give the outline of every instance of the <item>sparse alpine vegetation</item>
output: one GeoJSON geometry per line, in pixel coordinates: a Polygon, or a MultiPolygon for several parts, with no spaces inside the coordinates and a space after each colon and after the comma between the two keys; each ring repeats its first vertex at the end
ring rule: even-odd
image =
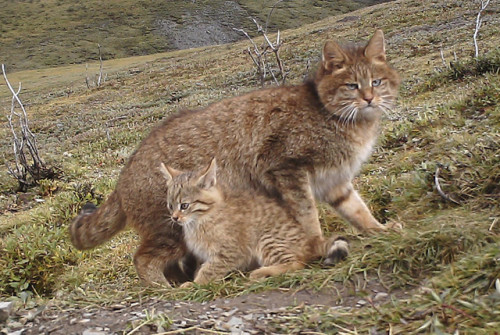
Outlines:
{"type": "MultiPolygon", "coordinates": [[[[153,297],[170,300],[207,301],[222,297],[230,298],[277,289],[295,291],[307,289],[339,297],[339,306],[320,310],[314,306],[296,306],[300,316],[274,319],[272,332],[291,333],[302,331],[353,334],[381,333],[404,334],[493,334],[500,329],[500,224],[499,220],[500,150],[499,64],[500,18],[498,5],[491,4],[479,35],[481,55],[475,60],[472,36],[477,9],[474,1],[401,0],[362,9],[283,32],[282,58],[290,69],[288,83],[300,82],[304,76],[308,62],[316,62],[325,39],[334,38],[343,41],[366,40],[378,26],[386,33],[388,58],[401,73],[403,80],[398,107],[387,115],[378,146],[355,183],[376,217],[383,222],[398,221],[404,225],[404,232],[360,237],[327,207],[319,205],[320,218],[327,232],[339,231],[352,239],[351,257],[334,268],[322,269],[316,264],[305,270],[255,283],[250,282],[241,274],[232,274],[225,281],[188,289],[146,289],[140,286],[132,262],[132,253],[136,246],[136,236],[131,232],[123,233],[102,247],[88,252],[76,251],[70,244],[66,229],[83,203],[90,201],[99,204],[112,190],[119,171],[137,144],[163,116],[184,108],[196,108],[217,100],[259,87],[251,62],[243,52],[248,42],[178,51],[154,56],[105,62],[108,79],[101,87],[88,90],[85,85],[82,66],[51,70],[60,78],[39,80],[35,72],[13,73],[10,79],[23,78],[23,86],[28,88],[31,77],[36,89],[28,90],[25,101],[43,155],[50,162],[56,162],[63,173],[58,180],[43,181],[27,193],[14,193],[15,184],[3,165],[0,170],[0,297],[14,301],[23,308],[33,308],[50,300],[53,305],[73,308],[95,304],[102,306],[125,301],[141,301],[153,297]],[[373,284],[391,294],[392,298],[381,302],[371,300],[373,284]],[[348,296],[366,303],[362,308],[350,302],[348,296]],[[74,78],[74,72],[83,74],[76,83],[63,78],[74,78]]],[[[1,156],[9,160],[10,150],[7,128],[0,128],[1,156]]],[[[172,325],[169,315],[149,319],[168,327],[172,325]]],[[[10,106],[10,100],[1,94],[3,106],[10,106]]]]}
{"type": "MultiPolygon", "coordinates": [[[[19,2],[3,1],[0,16],[0,45],[2,61],[12,70],[28,70],[72,64],[79,64],[98,59],[98,44],[102,45],[103,59],[113,59],[232,42],[243,39],[233,28],[245,28],[250,34],[255,31],[250,15],[265,23],[268,15],[276,1],[254,0],[225,1],[219,0],[200,0],[194,1],[176,0],[108,1],[88,0],[84,1],[52,0],[46,1],[32,0],[19,2]]],[[[334,15],[345,13],[373,4],[389,0],[342,0],[332,1],[318,0],[311,3],[298,0],[287,0],[277,5],[269,24],[272,31],[294,28],[334,15]]]]}

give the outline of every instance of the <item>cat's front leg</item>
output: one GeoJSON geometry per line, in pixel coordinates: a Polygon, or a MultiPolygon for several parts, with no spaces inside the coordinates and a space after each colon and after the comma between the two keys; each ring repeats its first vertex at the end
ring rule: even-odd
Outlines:
{"type": "Polygon", "coordinates": [[[329,203],[340,215],[359,230],[365,232],[383,231],[387,229],[387,227],[378,222],[373,216],[368,208],[350,182],[334,187],[327,193],[325,201],[329,203]]]}
{"type": "Polygon", "coordinates": [[[287,210],[302,226],[308,236],[317,236],[322,235],[322,233],[315,201],[309,181],[308,173],[305,171],[295,171],[280,170],[267,174],[267,182],[271,184],[274,189],[281,197],[287,210]]]}

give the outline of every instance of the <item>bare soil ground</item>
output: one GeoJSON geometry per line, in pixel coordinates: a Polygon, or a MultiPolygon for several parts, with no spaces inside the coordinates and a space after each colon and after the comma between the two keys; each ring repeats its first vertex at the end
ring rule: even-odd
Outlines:
{"type": "Polygon", "coordinates": [[[142,301],[126,301],[102,307],[94,306],[80,309],[55,303],[32,309],[19,309],[11,318],[1,334],[86,334],[171,334],[178,333],[191,334],[214,333],[249,334],[277,334],[291,331],[285,324],[292,319],[299,320],[305,315],[302,326],[294,331],[298,333],[317,331],[314,311],[325,313],[363,308],[374,308],[395,298],[401,299],[409,293],[401,291],[389,292],[375,280],[365,282],[364,289],[355,291],[354,286],[336,284],[336,289],[318,291],[306,290],[293,291],[288,289],[267,291],[262,293],[250,294],[228,299],[218,299],[203,303],[188,301],[169,301],[150,297],[142,301]]]}

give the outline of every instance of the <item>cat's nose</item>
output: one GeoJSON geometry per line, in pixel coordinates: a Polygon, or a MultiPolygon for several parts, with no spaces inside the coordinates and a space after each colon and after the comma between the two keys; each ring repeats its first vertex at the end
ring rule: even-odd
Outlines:
{"type": "Polygon", "coordinates": [[[179,218],[177,217],[179,216],[174,216],[174,215],[171,217],[174,222],[177,223],[179,218]]]}
{"type": "Polygon", "coordinates": [[[373,99],[373,96],[371,95],[366,95],[368,96],[364,96],[363,98],[368,104],[372,104],[371,103],[373,99]]]}

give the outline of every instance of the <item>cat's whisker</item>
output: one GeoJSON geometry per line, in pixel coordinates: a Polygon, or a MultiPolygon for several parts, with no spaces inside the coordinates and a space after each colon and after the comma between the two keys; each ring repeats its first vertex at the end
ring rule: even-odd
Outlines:
{"type": "Polygon", "coordinates": [[[333,116],[337,115],[339,118],[339,120],[342,120],[344,118],[344,114],[347,113],[351,106],[350,104],[339,109],[339,110],[335,112],[337,113],[331,114],[328,118],[329,121],[333,116]]]}
{"type": "Polygon", "coordinates": [[[355,107],[353,111],[353,114],[352,112],[350,117],[351,119],[351,124],[353,128],[355,125],[356,118],[359,110],[359,108],[355,107]]]}
{"type": "Polygon", "coordinates": [[[346,126],[348,126],[351,115],[353,114],[355,109],[351,105],[351,107],[348,112],[347,112],[343,121],[343,125],[346,126]]]}
{"type": "Polygon", "coordinates": [[[348,109],[343,113],[342,114],[341,119],[344,121],[342,122],[344,126],[347,126],[349,122],[349,120],[354,111],[356,107],[350,105],[348,109]]]}

